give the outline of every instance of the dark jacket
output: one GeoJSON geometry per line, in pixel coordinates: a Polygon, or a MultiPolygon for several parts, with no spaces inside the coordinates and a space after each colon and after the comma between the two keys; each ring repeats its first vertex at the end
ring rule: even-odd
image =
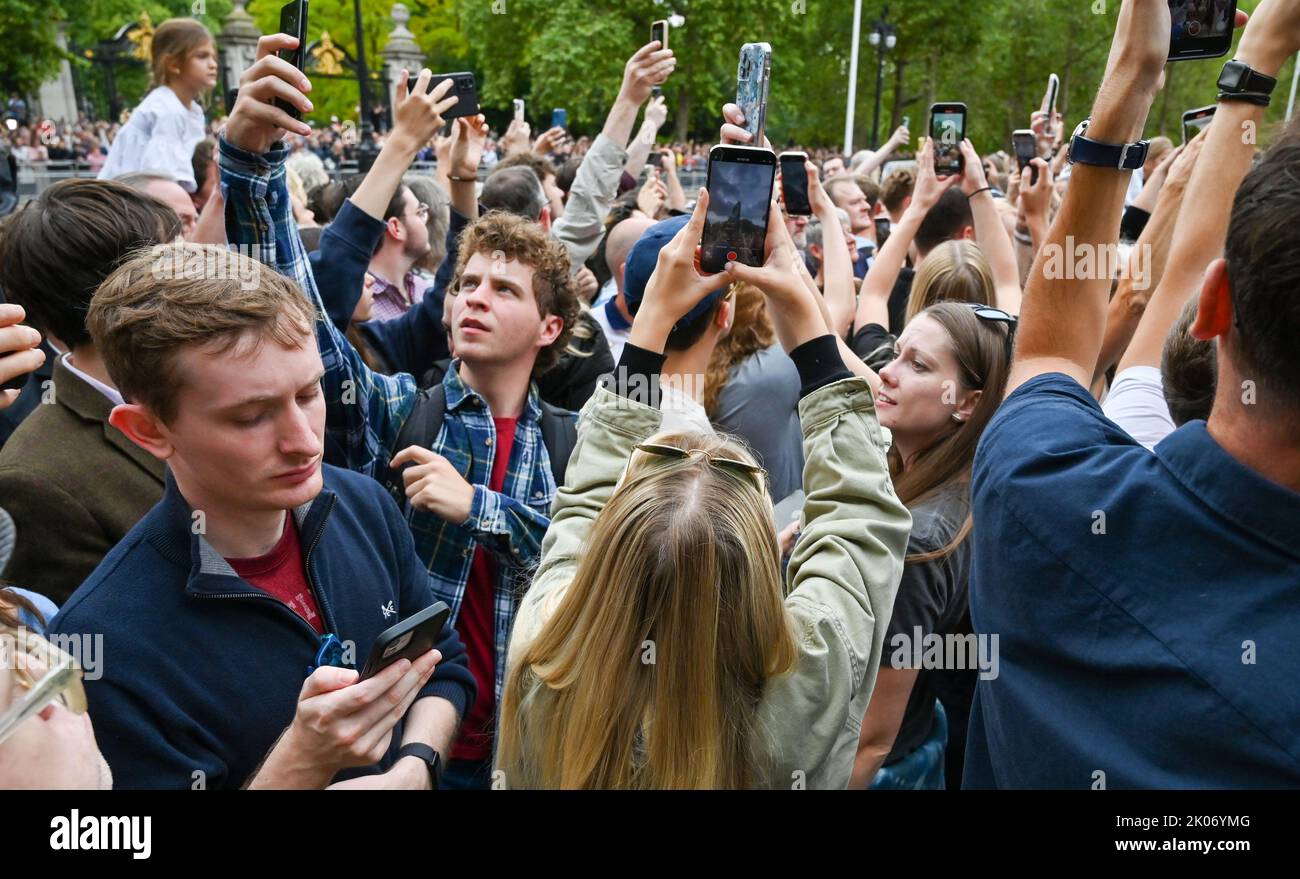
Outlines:
{"type": "Polygon", "coordinates": [[[104,395],[71,372],[61,358],[55,363],[51,398],[27,417],[0,451],[0,498],[16,524],[17,538],[14,555],[2,574],[6,580],[45,595],[61,605],[94,570],[103,558],[162,497],[165,465],[107,422],[113,405],[104,395]]]}
{"type": "MultiPolygon", "coordinates": [[[[106,558],[51,623],[52,634],[100,634],[98,680],[87,675],[86,690],[97,739],[120,788],[189,788],[201,779],[206,788],[238,788],[251,777],[295,714],[298,695],[320,642],[315,630],[292,609],[243,581],[201,535],[193,534],[191,510],[169,474],[165,496],[106,558]]],[[[409,530],[392,499],[371,478],[323,465],[324,488],[316,498],[293,511],[305,552],[305,564],[326,629],[354,648],[355,665],[363,665],[376,638],[386,628],[433,603],[428,576],[415,553],[409,530]]],[[[448,626],[438,647],[443,657],[421,695],[448,698],[462,717],[475,698],[475,686],[456,630],[448,626]]],[[[379,765],[341,773],[339,777],[383,771],[391,765],[401,741],[401,723],[394,730],[389,753],[379,765]]]]}

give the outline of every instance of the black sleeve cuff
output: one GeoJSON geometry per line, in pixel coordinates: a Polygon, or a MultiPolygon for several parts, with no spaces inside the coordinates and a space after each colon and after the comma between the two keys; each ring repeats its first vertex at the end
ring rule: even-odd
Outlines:
{"type": "Polygon", "coordinates": [[[661,371],[666,358],[664,354],[652,352],[628,342],[624,345],[619,362],[615,370],[611,386],[615,393],[646,405],[658,408],[658,397],[657,390],[661,371]]]}
{"type": "Polygon", "coordinates": [[[790,352],[790,356],[798,370],[801,382],[800,398],[804,397],[822,387],[829,384],[853,376],[845,365],[839,350],[836,337],[829,333],[804,343],[790,352]]]}

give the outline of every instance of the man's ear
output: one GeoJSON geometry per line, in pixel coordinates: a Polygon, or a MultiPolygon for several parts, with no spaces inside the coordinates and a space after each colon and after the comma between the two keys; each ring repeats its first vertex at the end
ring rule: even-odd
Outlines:
{"type": "Polygon", "coordinates": [[[154,414],[139,404],[131,403],[123,403],[114,407],[109,416],[109,422],[133,442],[160,460],[167,460],[174,452],[174,447],[166,435],[159,420],[154,414]]]}
{"type": "Polygon", "coordinates": [[[1226,334],[1231,326],[1233,318],[1232,295],[1227,274],[1227,260],[1221,257],[1211,262],[1205,272],[1199,297],[1197,315],[1190,329],[1191,335],[1198,340],[1207,341],[1226,334]]]}
{"type": "Polygon", "coordinates": [[[542,228],[544,230],[549,232],[551,225],[551,216],[549,204],[542,206],[538,221],[542,228]]]}
{"type": "Polygon", "coordinates": [[[964,226],[957,237],[957,240],[975,240],[975,231],[973,226],[964,226]]]}
{"type": "Polygon", "coordinates": [[[406,231],[399,217],[391,217],[386,222],[386,234],[398,241],[403,241],[406,236],[406,231]]]}
{"type": "Polygon", "coordinates": [[[543,317],[538,336],[539,349],[548,347],[559,337],[564,327],[563,318],[558,315],[550,314],[543,317]]]}

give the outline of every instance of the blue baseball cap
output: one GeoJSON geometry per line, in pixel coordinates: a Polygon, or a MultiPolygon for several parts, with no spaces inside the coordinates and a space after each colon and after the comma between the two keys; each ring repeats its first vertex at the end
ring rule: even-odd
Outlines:
{"type": "MultiPolygon", "coordinates": [[[[683,214],[660,221],[646,230],[633,246],[627,258],[624,273],[624,296],[629,312],[635,315],[644,296],[646,286],[656,266],[660,250],[670,242],[690,220],[690,214],[683,214]]],[[[708,312],[728,291],[730,286],[729,281],[721,288],[710,293],[674,324],[674,330],[688,326],[708,312]]]]}

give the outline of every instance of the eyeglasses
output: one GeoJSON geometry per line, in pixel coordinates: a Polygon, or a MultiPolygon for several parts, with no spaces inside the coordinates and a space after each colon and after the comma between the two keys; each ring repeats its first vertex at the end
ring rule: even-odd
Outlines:
{"type": "Polygon", "coordinates": [[[420,202],[415,210],[416,217],[423,221],[427,221],[430,211],[429,205],[420,202]]]}
{"type": "Polygon", "coordinates": [[[684,449],[675,446],[652,443],[641,443],[633,447],[637,450],[664,457],[676,459],[686,459],[698,454],[711,465],[724,469],[743,474],[748,478],[752,478],[760,492],[764,492],[767,474],[763,467],[745,461],[714,455],[703,449],[684,449]]]}
{"type": "Polygon", "coordinates": [[[0,742],[4,741],[26,720],[36,715],[48,705],[57,701],[72,712],[80,714],[86,712],[86,698],[82,681],[82,672],[75,659],[42,637],[26,629],[0,631],[0,668],[8,667],[16,684],[28,692],[11,701],[10,705],[0,713],[0,742]],[[32,671],[46,669],[39,678],[32,671]]]}

